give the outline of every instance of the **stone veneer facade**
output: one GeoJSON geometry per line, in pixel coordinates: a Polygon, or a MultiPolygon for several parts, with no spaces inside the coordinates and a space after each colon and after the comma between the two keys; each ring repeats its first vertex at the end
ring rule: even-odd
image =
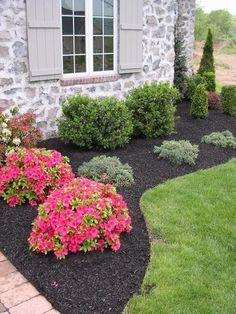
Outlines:
{"type": "Polygon", "coordinates": [[[173,82],[174,74],[174,29],[177,24],[177,31],[184,33],[185,45],[189,71],[191,72],[191,63],[193,47],[194,20],[195,10],[195,0],[143,0],[143,67],[141,73],[120,75],[111,77],[107,80],[105,76],[98,82],[89,83],[87,80],[77,80],[77,82],[63,82],[59,80],[55,80],[35,82],[29,82],[28,73],[26,18],[25,0],[0,0],[0,111],[8,109],[13,106],[17,106],[21,112],[34,112],[37,116],[38,126],[43,130],[45,137],[52,137],[56,135],[56,120],[61,115],[60,105],[65,100],[65,96],[72,95],[78,93],[96,96],[111,96],[124,97],[132,87],[151,81],[166,81],[173,82]]]}

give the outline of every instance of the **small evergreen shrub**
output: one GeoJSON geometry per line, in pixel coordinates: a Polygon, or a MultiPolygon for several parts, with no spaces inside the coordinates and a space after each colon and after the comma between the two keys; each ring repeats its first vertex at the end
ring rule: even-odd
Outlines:
{"type": "Polygon", "coordinates": [[[234,116],[236,115],[236,85],[227,85],[229,86],[224,86],[222,87],[221,98],[221,104],[223,112],[229,115],[234,116]]]}
{"type": "Polygon", "coordinates": [[[45,203],[41,204],[38,209],[38,215],[34,221],[32,230],[28,240],[31,250],[40,253],[49,254],[47,253],[52,252],[60,259],[64,258],[70,252],[75,253],[79,251],[85,252],[92,251],[104,251],[104,249],[110,247],[115,251],[119,250],[121,244],[120,235],[124,232],[129,232],[132,230],[130,217],[127,206],[121,195],[117,194],[115,188],[110,185],[106,185],[83,178],[78,178],[61,188],[52,192],[48,197],[45,203]]]}
{"type": "Polygon", "coordinates": [[[236,139],[230,131],[226,130],[227,131],[219,132],[214,132],[208,135],[206,135],[201,139],[202,143],[211,144],[219,147],[228,148],[236,148],[236,139]]]}
{"type": "Polygon", "coordinates": [[[181,33],[177,33],[177,28],[175,31],[175,53],[174,72],[174,84],[178,89],[180,93],[181,98],[183,98],[186,92],[187,82],[187,73],[186,58],[184,46],[184,42],[183,37],[181,33]]]}
{"type": "Polygon", "coordinates": [[[209,28],[207,38],[204,46],[202,60],[201,58],[200,66],[198,72],[200,75],[204,73],[205,72],[211,72],[215,73],[214,61],[213,46],[213,38],[211,30],[209,28]]]}
{"type": "Polygon", "coordinates": [[[173,140],[171,141],[164,141],[160,147],[156,146],[154,148],[154,153],[158,154],[159,158],[167,159],[174,163],[178,164],[179,165],[185,163],[192,165],[194,165],[199,153],[198,145],[192,145],[189,141],[183,140],[177,141],[173,140]]]}
{"type": "Polygon", "coordinates": [[[208,92],[207,92],[204,84],[199,84],[196,88],[195,92],[192,98],[191,105],[191,115],[196,118],[203,118],[207,117],[208,113],[208,92]]]}
{"type": "Polygon", "coordinates": [[[74,179],[74,175],[68,159],[67,157],[63,157],[59,152],[52,150],[38,149],[34,148],[30,149],[22,148],[8,155],[4,166],[0,168],[0,195],[11,207],[22,204],[29,200],[29,205],[36,205],[39,203],[44,202],[48,194],[53,190],[60,187],[74,179]]]}
{"type": "Polygon", "coordinates": [[[126,101],[127,105],[131,111],[133,118],[134,132],[136,136],[142,135],[148,138],[156,138],[163,135],[170,133],[174,130],[175,122],[175,118],[176,104],[179,99],[179,93],[177,87],[172,87],[166,83],[153,83],[151,84],[145,84],[130,91],[126,101]]]}
{"type": "Polygon", "coordinates": [[[196,88],[199,84],[206,84],[205,78],[198,74],[196,74],[187,78],[187,84],[186,88],[185,97],[186,99],[191,100],[195,92],[196,88]]]}
{"type": "Polygon", "coordinates": [[[205,83],[207,91],[215,91],[216,89],[215,73],[213,72],[204,72],[202,75],[202,76],[205,80],[205,83]]]}
{"type": "Polygon", "coordinates": [[[63,116],[58,121],[59,134],[63,141],[67,143],[69,142],[73,143],[82,148],[95,148],[114,149],[127,143],[130,139],[133,132],[133,128],[131,114],[124,102],[119,100],[114,97],[106,98],[100,98],[93,99],[89,97],[77,95],[68,99],[68,101],[62,107],[63,116]]]}
{"type": "Polygon", "coordinates": [[[209,108],[215,110],[213,109],[217,110],[221,109],[221,102],[220,95],[216,92],[209,92],[208,95],[208,106],[209,108]]]}
{"type": "Polygon", "coordinates": [[[133,172],[132,168],[127,164],[122,164],[119,159],[120,158],[114,157],[107,157],[103,155],[93,158],[89,162],[85,162],[79,167],[78,172],[78,176],[83,177],[97,181],[107,184],[108,183],[118,187],[124,186],[128,186],[134,183],[133,172]]]}

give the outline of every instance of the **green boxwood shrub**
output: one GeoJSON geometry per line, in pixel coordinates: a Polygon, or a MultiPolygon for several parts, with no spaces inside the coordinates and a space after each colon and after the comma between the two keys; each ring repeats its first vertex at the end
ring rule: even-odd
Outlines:
{"type": "Polygon", "coordinates": [[[236,85],[228,85],[222,87],[221,98],[221,104],[223,112],[229,115],[234,116],[236,115],[236,85]]]}
{"type": "Polygon", "coordinates": [[[134,183],[133,172],[132,168],[127,164],[122,164],[119,159],[120,158],[114,157],[106,157],[105,155],[101,155],[92,159],[88,162],[84,162],[78,169],[78,176],[84,177],[107,184],[108,183],[118,187],[124,186],[128,186],[134,183]]]}
{"type": "Polygon", "coordinates": [[[203,118],[207,117],[208,113],[208,92],[207,92],[204,84],[199,84],[196,88],[195,92],[192,98],[191,105],[191,115],[196,118],[203,118]]]}
{"type": "Polygon", "coordinates": [[[207,91],[214,91],[216,90],[216,86],[215,73],[213,72],[204,72],[202,75],[202,76],[205,80],[205,83],[207,91]]]}
{"type": "Polygon", "coordinates": [[[191,100],[195,92],[196,88],[199,84],[206,84],[206,81],[204,77],[198,74],[194,75],[193,75],[187,78],[187,85],[185,94],[185,98],[189,100],[191,100]]]}
{"type": "Polygon", "coordinates": [[[151,84],[145,84],[142,86],[132,89],[129,94],[126,101],[127,105],[130,109],[133,116],[134,132],[136,136],[144,136],[148,138],[156,138],[165,134],[168,134],[174,130],[175,122],[175,118],[176,104],[180,97],[178,89],[176,87],[172,87],[167,83],[153,83],[151,84]]]}
{"type": "Polygon", "coordinates": [[[71,142],[82,148],[94,148],[115,149],[115,148],[123,145],[129,141],[133,132],[133,128],[131,114],[124,101],[120,101],[114,97],[106,98],[100,98],[93,99],[89,97],[78,95],[67,99],[67,102],[62,107],[63,116],[58,121],[58,126],[59,134],[63,141],[67,143],[71,142]]]}
{"type": "Polygon", "coordinates": [[[189,142],[190,141],[182,140],[178,141],[174,140],[170,140],[172,141],[164,141],[160,147],[156,146],[154,148],[154,153],[158,154],[159,158],[162,158],[167,159],[174,163],[179,164],[179,165],[185,163],[192,165],[195,164],[199,152],[198,145],[194,145],[189,142]]]}
{"type": "Polygon", "coordinates": [[[226,130],[227,131],[219,132],[214,132],[208,135],[206,135],[202,138],[201,142],[203,143],[210,144],[220,147],[227,148],[236,148],[236,139],[230,131],[226,130]]]}

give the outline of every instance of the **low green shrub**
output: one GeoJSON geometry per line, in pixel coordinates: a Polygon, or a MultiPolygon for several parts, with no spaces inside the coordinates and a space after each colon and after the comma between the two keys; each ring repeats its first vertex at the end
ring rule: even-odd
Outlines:
{"type": "Polygon", "coordinates": [[[170,161],[179,165],[185,163],[192,165],[195,164],[195,160],[197,159],[199,151],[198,146],[199,145],[194,145],[189,142],[190,141],[182,140],[178,141],[172,140],[170,141],[164,141],[160,147],[156,146],[154,148],[154,153],[158,154],[160,159],[161,158],[162,158],[170,160],[170,161]]]}
{"type": "Polygon", "coordinates": [[[234,116],[236,115],[236,85],[228,85],[222,87],[221,98],[221,104],[223,112],[229,115],[234,116]]]}
{"type": "Polygon", "coordinates": [[[127,98],[126,103],[132,113],[133,117],[134,132],[136,136],[144,136],[148,138],[156,138],[163,135],[170,133],[174,130],[175,122],[175,118],[176,104],[180,97],[178,89],[169,85],[168,83],[154,83],[150,84],[145,84],[142,86],[132,89],[129,94],[127,98]]]}
{"type": "Polygon", "coordinates": [[[58,121],[58,126],[59,134],[63,141],[67,143],[69,142],[73,143],[82,148],[95,148],[114,149],[119,146],[123,145],[129,141],[133,132],[133,128],[131,114],[124,101],[120,101],[114,97],[106,98],[98,98],[94,99],[78,95],[70,98],[68,100],[62,107],[63,116],[58,121]]]}
{"type": "Polygon", "coordinates": [[[78,176],[80,176],[107,184],[108,183],[118,187],[124,186],[128,186],[134,183],[133,172],[132,168],[127,164],[122,164],[119,159],[120,158],[114,157],[107,157],[104,155],[92,158],[89,162],[84,162],[78,169],[78,176]]]}
{"type": "Polygon", "coordinates": [[[196,88],[196,89],[191,101],[191,115],[196,118],[203,118],[207,117],[208,113],[208,92],[207,92],[204,84],[199,84],[196,88]]]}
{"type": "Polygon", "coordinates": [[[202,75],[202,76],[205,80],[205,83],[207,91],[213,91],[213,93],[216,89],[216,85],[215,74],[214,72],[204,72],[202,75]]]}
{"type": "Polygon", "coordinates": [[[236,148],[236,139],[230,131],[226,130],[227,131],[219,132],[214,132],[208,135],[205,135],[201,140],[202,143],[211,144],[219,147],[228,148],[236,148]]]}
{"type": "Polygon", "coordinates": [[[191,100],[195,92],[196,88],[199,84],[206,84],[206,82],[205,78],[198,74],[191,76],[187,78],[187,85],[185,94],[185,98],[189,100],[191,100]]]}

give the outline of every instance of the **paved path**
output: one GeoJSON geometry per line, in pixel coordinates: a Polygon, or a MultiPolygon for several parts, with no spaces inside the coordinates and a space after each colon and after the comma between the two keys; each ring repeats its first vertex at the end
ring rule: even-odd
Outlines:
{"type": "Polygon", "coordinates": [[[51,304],[26,280],[6,258],[0,251],[0,313],[3,314],[60,314],[58,311],[54,310],[51,304]]]}

